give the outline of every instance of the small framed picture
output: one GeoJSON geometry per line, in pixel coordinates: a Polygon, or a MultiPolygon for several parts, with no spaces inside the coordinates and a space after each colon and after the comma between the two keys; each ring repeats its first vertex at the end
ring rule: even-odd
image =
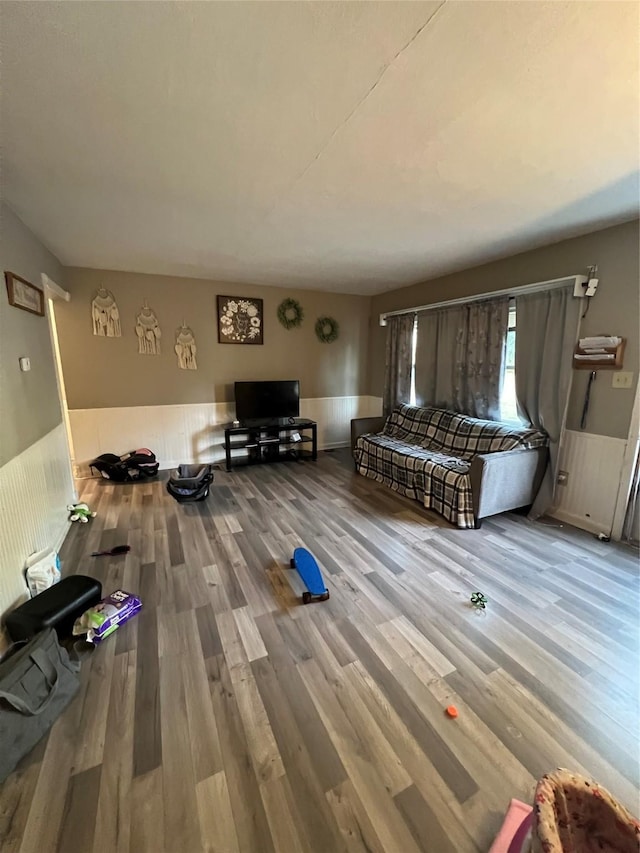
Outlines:
{"type": "Polygon", "coordinates": [[[218,342],[229,344],[263,344],[263,299],[223,296],[217,295],[218,330],[218,342]]]}
{"type": "Polygon", "coordinates": [[[44,296],[43,291],[19,276],[9,271],[5,271],[5,279],[7,288],[9,304],[40,316],[44,316],[44,296]]]}

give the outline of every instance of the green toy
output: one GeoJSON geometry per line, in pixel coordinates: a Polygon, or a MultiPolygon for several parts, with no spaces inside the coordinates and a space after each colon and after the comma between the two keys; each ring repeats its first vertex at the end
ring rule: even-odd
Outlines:
{"type": "Polygon", "coordinates": [[[470,599],[472,605],[477,608],[481,609],[485,609],[486,605],[488,602],[487,598],[480,592],[473,592],[470,599]]]}
{"type": "Polygon", "coordinates": [[[82,523],[87,523],[89,519],[96,516],[96,512],[92,512],[86,503],[80,503],[73,505],[68,505],[67,508],[70,513],[69,520],[73,522],[78,521],[82,523]]]}

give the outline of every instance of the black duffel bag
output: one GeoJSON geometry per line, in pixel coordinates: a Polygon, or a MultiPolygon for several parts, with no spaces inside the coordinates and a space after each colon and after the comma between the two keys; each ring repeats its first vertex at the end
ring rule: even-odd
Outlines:
{"type": "Polygon", "coordinates": [[[78,676],[79,664],[70,661],[66,650],[59,645],[55,630],[49,629],[38,634],[23,646],[7,656],[0,663],[0,782],[4,781],[18,763],[38,742],[47,732],[60,714],[76,694],[80,685],[78,676]]]}

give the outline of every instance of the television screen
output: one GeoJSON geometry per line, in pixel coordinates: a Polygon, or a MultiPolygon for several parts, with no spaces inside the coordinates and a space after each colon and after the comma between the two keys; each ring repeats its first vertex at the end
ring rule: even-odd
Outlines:
{"type": "Polygon", "coordinates": [[[269,421],[299,416],[299,380],[281,381],[235,382],[236,418],[243,423],[250,421],[269,421]]]}

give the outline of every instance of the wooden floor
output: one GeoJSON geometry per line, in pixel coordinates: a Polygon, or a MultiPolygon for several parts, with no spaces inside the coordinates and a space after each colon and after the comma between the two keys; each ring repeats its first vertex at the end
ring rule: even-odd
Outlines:
{"type": "Polygon", "coordinates": [[[574,530],[533,525],[516,514],[487,520],[480,531],[454,529],[383,487],[354,474],[346,453],[321,453],[317,464],[282,464],[218,474],[207,503],[179,506],[165,493],[163,481],[121,486],[85,480],[83,496],[99,514],[90,524],[74,526],[63,548],[64,571],[95,574],[107,592],[120,586],[142,595],[143,612],[95,651],[83,667],[83,690],[42,743],[0,789],[0,846],[3,853],[197,853],[380,851],[451,853],[487,850],[511,797],[531,801],[536,778],[558,765],[591,775],[636,812],[638,799],[638,570],[635,553],[574,530]],[[292,590],[291,550],[302,543],[315,553],[324,569],[332,598],[327,602],[303,607],[292,590]],[[90,559],[90,551],[127,542],[133,547],[128,557],[90,559]],[[490,599],[485,614],[469,606],[469,594],[478,588],[490,599]],[[461,712],[454,722],[443,711],[452,702],[461,712]]]}

